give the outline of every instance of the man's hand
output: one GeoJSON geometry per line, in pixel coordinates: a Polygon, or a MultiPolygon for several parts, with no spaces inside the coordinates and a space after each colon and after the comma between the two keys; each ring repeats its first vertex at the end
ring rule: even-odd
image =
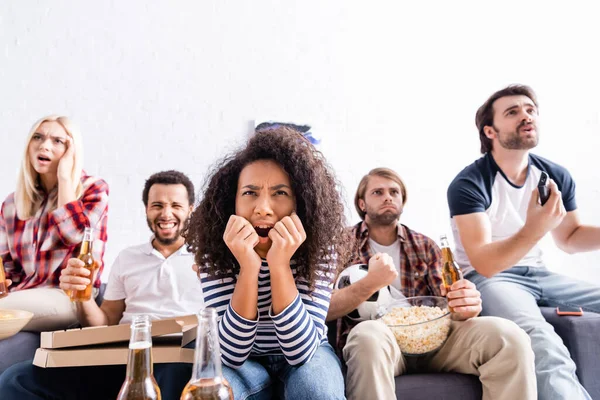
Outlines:
{"type": "Polygon", "coordinates": [[[300,219],[295,212],[290,216],[286,216],[274,225],[274,227],[269,231],[268,235],[272,242],[272,244],[266,256],[269,268],[285,266],[289,267],[291,258],[299,247],[306,239],[306,233],[300,219]]]}
{"type": "Polygon", "coordinates": [[[392,283],[398,276],[398,272],[391,256],[385,253],[377,253],[370,258],[368,272],[366,277],[362,279],[363,283],[371,290],[374,292],[392,283]]]}
{"type": "Polygon", "coordinates": [[[453,310],[454,315],[453,318],[460,321],[478,316],[482,310],[481,294],[476,288],[475,284],[470,281],[465,279],[461,279],[453,284],[447,293],[443,284],[440,286],[442,294],[446,296],[448,300],[448,304],[453,310]]]}
{"type": "Polygon", "coordinates": [[[242,272],[250,270],[257,275],[261,265],[261,259],[254,249],[259,242],[259,237],[249,221],[242,217],[231,215],[224,232],[223,239],[230,250],[240,265],[240,271],[242,272]]]}
{"type": "Polygon", "coordinates": [[[5,284],[7,288],[11,286],[12,285],[12,281],[10,279],[6,279],[5,282],[5,284]]]}
{"type": "Polygon", "coordinates": [[[59,279],[60,283],[59,287],[67,292],[72,290],[76,291],[85,290],[87,285],[91,283],[90,276],[90,271],[84,267],[84,262],[76,258],[70,258],[67,265],[62,271],[59,279]]]}
{"type": "Polygon", "coordinates": [[[538,203],[539,195],[537,187],[533,192],[527,210],[527,217],[523,232],[537,242],[547,233],[557,227],[562,221],[566,214],[562,199],[562,195],[554,181],[550,179],[548,185],[550,194],[547,202],[543,206],[538,203]]]}

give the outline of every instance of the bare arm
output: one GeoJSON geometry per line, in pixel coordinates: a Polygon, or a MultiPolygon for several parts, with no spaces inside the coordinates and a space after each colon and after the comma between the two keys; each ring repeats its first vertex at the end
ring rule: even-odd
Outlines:
{"type": "Polygon", "coordinates": [[[343,317],[355,309],[381,288],[390,284],[396,279],[398,272],[394,265],[393,260],[388,254],[382,253],[377,253],[370,258],[367,276],[351,285],[340,290],[335,290],[332,295],[326,321],[334,320],[343,317]]]}
{"type": "Polygon", "coordinates": [[[341,318],[353,311],[361,304],[374,294],[378,289],[371,287],[365,282],[363,282],[365,278],[347,287],[340,290],[334,290],[331,297],[330,304],[326,320],[327,322],[341,318]]]}
{"type": "MultiPolygon", "coordinates": [[[[78,320],[83,327],[91,326],[114,325],[118,323],[122,317],[125,307],[125,299],[113,301],[105,300],[100,308],[92,298],[91,300],[76,303],[78,320]]],[[[90,271],[83,267],[84,263],[80,260],[73,258],[68,261],[67,266],[61,271],[60,282],[60,288],[68,292],[72,290],[84,290],[91,282],[89,278],[90,271]]]]}
{"type": "Polygon", "coordinates": [[[600,227],[581,224],[578,211],[574,211],[568,212],[560,225],[552,231],[552,235],[555,242],[560,249],[570,254],[581,252],[591,251],[600,249],[600,227]]]}
{"type": "Polygon", "coordinates": [[[81,325],[85,327],[90,326],[117,325],[121,319],[125,310],[125,300],[104,300],[100,308],[92,298],[92,300],[77,303],[77,315],[81,325]]]}
{"type": "Polygon", "coordinates": [[[491,224],[486,213],[473,213],[454,217],[464,249],[472,265],[476,271],[486,277],[490,277],[513,266],[529,252],[545,234],[558,226],[566,214],[562,202],[561,194],[554,182],[550,180],[548,185],[550,192],[550,198],[543,207],[538,202],[539,192],[534,188],[527,210],[527,219],[524,226],[512,236],[506,239],[492,242],[491,224]]]}

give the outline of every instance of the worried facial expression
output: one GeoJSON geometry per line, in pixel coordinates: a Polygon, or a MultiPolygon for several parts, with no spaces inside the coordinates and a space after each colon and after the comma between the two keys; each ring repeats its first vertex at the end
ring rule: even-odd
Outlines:
{"type": "Polygon", "coordinates": [[[397,223],[403,210],[403,198],[400,185],[394,181],[380,176],[370,176],[365,192],[364,199],[359,199],[359,206],[365,213],[365,221],[370,225],[376,225],[385,226],[397,223]]]}
{"type": "Polygon", "coordinates": [[[30,162],[36,172],[41,175],[49,174],[56,176],[60,159],[66,152],[69,136],[61,124],[55,121],[46,121],[39,126],[33,135],[29,143],[28,150],[28,154],[30,162]]]}
{"type": "Polygon", "coordinates": [[[170,245],[178,241],[185,226],[185,223],[189,216],[192,210],[189,201],[186,187],[182,184],[155,184],[151,186],[148,195],[148,202],[146,210],[147,222],[149,227],[154,234],[157,242],[163,245],[170,245]]]}
{"type": "Polygon", "coordinates": [[[259,242],[255,249],[259,254],[264,256],[271,246],[271,241],[268,234],[275,224],[285,217],[290,215],[296,208],[295,196],[292,190],[289,176],[278,163],[271,160],[259,160],[246,165],[242,170],[239,177],[235,203],[235,211],[236,215],[244,218],[250,222],[259,236],[259,242]]]}
{"type": "Polygon", "coordinates": [[[492,127],[486,127],[486,135],[492,140],[496,139],[498,143],[502,148],[510,150],[528,150],[537,146],[539,140],[538,121],[538,109],[529,97],[521,95],[503,97],[495,101],[493,106],[494,112],[494,121],[492,127]]]}

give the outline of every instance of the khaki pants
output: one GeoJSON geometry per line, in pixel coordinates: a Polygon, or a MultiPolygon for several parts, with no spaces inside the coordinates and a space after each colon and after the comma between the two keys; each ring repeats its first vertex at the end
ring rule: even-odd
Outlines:
{"type": "MultiPolygon", "coordinates": [[[[537,392],[533,353],[528,335],[511,321],[493,317],[480,317],[461,322],[452,322],[452,327],[448,339],[438,352],[421,357],[411,357],[411,363],[420,366],[413,368],[422,372],[455,372],[479,376],[483,389],[483,399],[530,400],[537,400],[537,392]]],[[[396,399],[394,377],[407,372],[407,363],[390,329],[379,321],[366,321],[359,324],[351,330],[343,354],[348,367],[347,380],[347,391],[348,399],[380,399],[385,400],[396,399]]]]}
{"type": "Polygon", "coordinates": [[[35,332],[50,331],[64,329],[77,322],[77,317],[75,304],[71,302],[68,296],[63,290],[56,288],[36,288],[12,292],[6,297],[0,300],[0,309],[14,309],[30,311],[35,315],[22,330],[35,332]]]}

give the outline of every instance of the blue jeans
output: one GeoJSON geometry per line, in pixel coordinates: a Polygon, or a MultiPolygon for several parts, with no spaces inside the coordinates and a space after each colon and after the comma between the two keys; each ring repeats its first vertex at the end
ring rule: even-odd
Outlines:
{"type": "Polygon", "coordinates": [[[544,268],[538,268],[517,266],[497,274],[489,279],[473,271],[465,277],[473,282],[481,293],[483,310],[482,315],[499,316],[513,321],[529,334],[535,356],[536,372],[539,398],[543,400],[558,399],[592,399],[579,382],[575,372],[576,367],[570,356],[569,352],[550,324],[546,322],[538,306],[577,306],[589,312],[600,313],[600,287],[551,272],[544,268]]]}
{"type": "Polygon", "coordinates": [[[344,382],[341,370],[341,364],[332,347],[328,344],[321,344],[310,361],[299,367],[290,366],[282,355],[274,355],[248,358],[238,370],[223,366],[223,374],[231,385],[235,400],[257,400],[270,399],[275,395],[281,399],[290,400],[314,400],[345,399],[344,390],[344,382]]]}
{"type": "MultiPolygon", "coordinates": [[[[103,400],[116,398],[125,378],[126,372],[126,365],[117,365],[86,367],[42,368],[34,366],[30,360],[13,365],[0,375],[0,399],[5,400],[33,400],[52,399],[61,400],[70,399],[103,400]]],[[[183,389],[191,377],[192,364],[172,363],[170,364],[154,364],[154,376],[160,388],[163,400],[179,400],[183,389]]]]}

